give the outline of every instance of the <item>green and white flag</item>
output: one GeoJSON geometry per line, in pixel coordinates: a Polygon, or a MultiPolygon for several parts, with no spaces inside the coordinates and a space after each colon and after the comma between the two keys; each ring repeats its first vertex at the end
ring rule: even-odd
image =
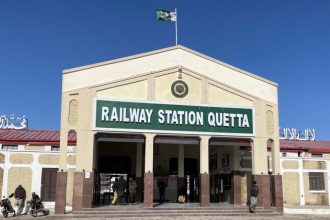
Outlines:
{"type": "Polygon", "coordinates": [[[157,20],[166,21],[175,21],[177,20],[176,13],[177,12],[171,12],[166,10],[160,9],[158,9],[156,13],[157,15],[157,20]]]}

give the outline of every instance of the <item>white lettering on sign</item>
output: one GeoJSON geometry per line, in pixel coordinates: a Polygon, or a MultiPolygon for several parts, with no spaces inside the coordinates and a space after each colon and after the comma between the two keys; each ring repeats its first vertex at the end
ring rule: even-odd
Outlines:
{"type": "Polygon", "coordinates": [[[158,121],[160,124],[164,124],[164,123],[168,124],[187,125],[200,125],[202,126],[204,124],[203,119],[204,119],[203,114],[204,116],[203,112],[185,111],[168,110],[164,110],[160,109],[158,112],[158,121]]]}
{"type": "Polygon", "coordinates": [[[249,120],[248,122],[248,117],[246,114],[222,113],[216,113],[210,112],[208,115],[208,123],[210,126],[217,127],[215,126],[220,127],[222,126],[227,127],[236,127],[234,126],[243,127],[250,127],[249,120]],[[237,125],[236,126],[235,121],[237,121],[237,125]]]}
{"type": "Polygon", "coordinates": [[[5,115],[1,115],[0,118],[0,129],[26,129],[27,127],[27,118],[25,116],[19,117],[15,117],[13,113],[10,117],[8,117],[5,115]]]}
{"type": "Polygon", "coordinates": [[[297,129],[293,128],[285,128],[282,130],[280,130],[280,139],[297,140],[309,140],[314,141],[316,137],[315,133],[315,129],[308,129],[310,128],[303,130],[305,131],[298,131],[297,129]]]}
{"type": "MultiPolygon", "coordinates": [[[[152,119],[153,109],[142,108],[138,108],[112,107],[103,106],[101,109],[101,120],[105,122],[135,123],[141,123],[150,124],[152,119]]],[[[173,125],[188,125],[203,126],[204,124],[204,112],[194,111],[171,110],[169,109],[160,109],[157,113],[158,119],[158,123],[162,124],[173,125]]],[[[214,127],[243,127],[250,128],[250,123],[247,114],[234,113],[218,112],[209,112],[207,115],[207,121],[205,121],[209,126],[214,127]]]]}
{"type": "Polygon", "coordinates": [[[130,108],[129,109],[125,108],[119,108],[115,107],[111,108],[104,106],[103,105],[101,112],[101,120],[104,121],[116,122],[135,123],[150,123],[153,110],[152,109],[148,109],[130,108]]]}

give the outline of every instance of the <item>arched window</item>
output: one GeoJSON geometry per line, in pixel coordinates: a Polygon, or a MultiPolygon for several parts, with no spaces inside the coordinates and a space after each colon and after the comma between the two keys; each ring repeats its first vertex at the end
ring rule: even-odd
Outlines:
{"type": "Polygon", "coordinates": [[[266,123],[267,134],[269,135],[273,135],[274,133],[274,125],[273,112],[270,110],[269,109],[266,113],[266,121],[267,125],[266,123]]]}
{"type": "Polygon", "coordinates": [[[71,125],[77,125],[78,121],[78,101],[74,99],[70,101],[69,106],[69,112],[68,123],[71,125]]]}

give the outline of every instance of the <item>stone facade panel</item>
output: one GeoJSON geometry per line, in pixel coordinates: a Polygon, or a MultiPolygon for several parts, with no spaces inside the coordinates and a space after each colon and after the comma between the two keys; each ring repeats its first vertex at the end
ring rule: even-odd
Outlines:
{"type": "Polygon", "coordinates": [[[327,165],[326,162],[322,161],[309,161],[305,160],[304,162],[303,160],[303,168],[306,169],[327,169],[327,165]]]}
{"type": "Polygon", "coordinates": [[[39,156],[39,160],[38,160],[40,164],[47,164],[58,165],[59,163],[59,155],[48,155],[44,154],[39,156]]]}
{"type": "Polygon", "coordinates": [[[10,157],[10,162],[14,164],[31,164],[33,161],[33,155],[31,154],[12,154],[10,157]]]}
{"type": "Polygon", "coordinates": [[[283,203],[286,205],[299,205],[300,203],[300,198],[299,179],[299,174],[297,173],[292,173],[286,172],[288,173],[283,173],[283,203]]]}
{"type": "Polygon", "coordinates": [[[298,161],[286,160],[287,161],[283,161],[282,164],[284,169],[298,169],[299,167],[298,161]]]}

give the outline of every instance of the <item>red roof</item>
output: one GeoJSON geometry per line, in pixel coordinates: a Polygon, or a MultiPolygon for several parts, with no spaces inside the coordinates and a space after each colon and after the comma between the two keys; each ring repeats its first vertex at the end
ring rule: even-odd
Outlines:
{"type": "Polygon", "coordinates": [[[280,140],[280,145],[281,151],[304,151],[312,153],[330,153],[330,141],[312,141],[294,140],[280,140]]]}
{"type": "MultiPolygon", "coordinates": [[[[46,145],[59,145],[60,143],[60,133],[59,131],[37,130],[21,129],[23,130],[7,129],[0,129],[0,143],[5,144],[25,144],[46,145]]],[[[76,133],[74,132],[70,132],[69,135],[68,139],[69,144],[75,144],[76,142],[76,133]]]]}
{"type": "MultiPolygon", "coordinates": [[[[5,144],[24,144],[47,145],[60,145],[60,131],[36,130],[24,130],[4,129],[0,129],[0,143],[5,144]]],[[[281,151],[288,152],[304,152],[302,151],[313,153],[330,153],[330,141],[314,141],[292,140],[286,140],[280,139],[280,147],[281,151]]],[[[76,132],[69,132],[68,142],[73,145],[76,144],[76,132]]],[[[246,149],[251,147],[245,147],[246,149]]]]}

